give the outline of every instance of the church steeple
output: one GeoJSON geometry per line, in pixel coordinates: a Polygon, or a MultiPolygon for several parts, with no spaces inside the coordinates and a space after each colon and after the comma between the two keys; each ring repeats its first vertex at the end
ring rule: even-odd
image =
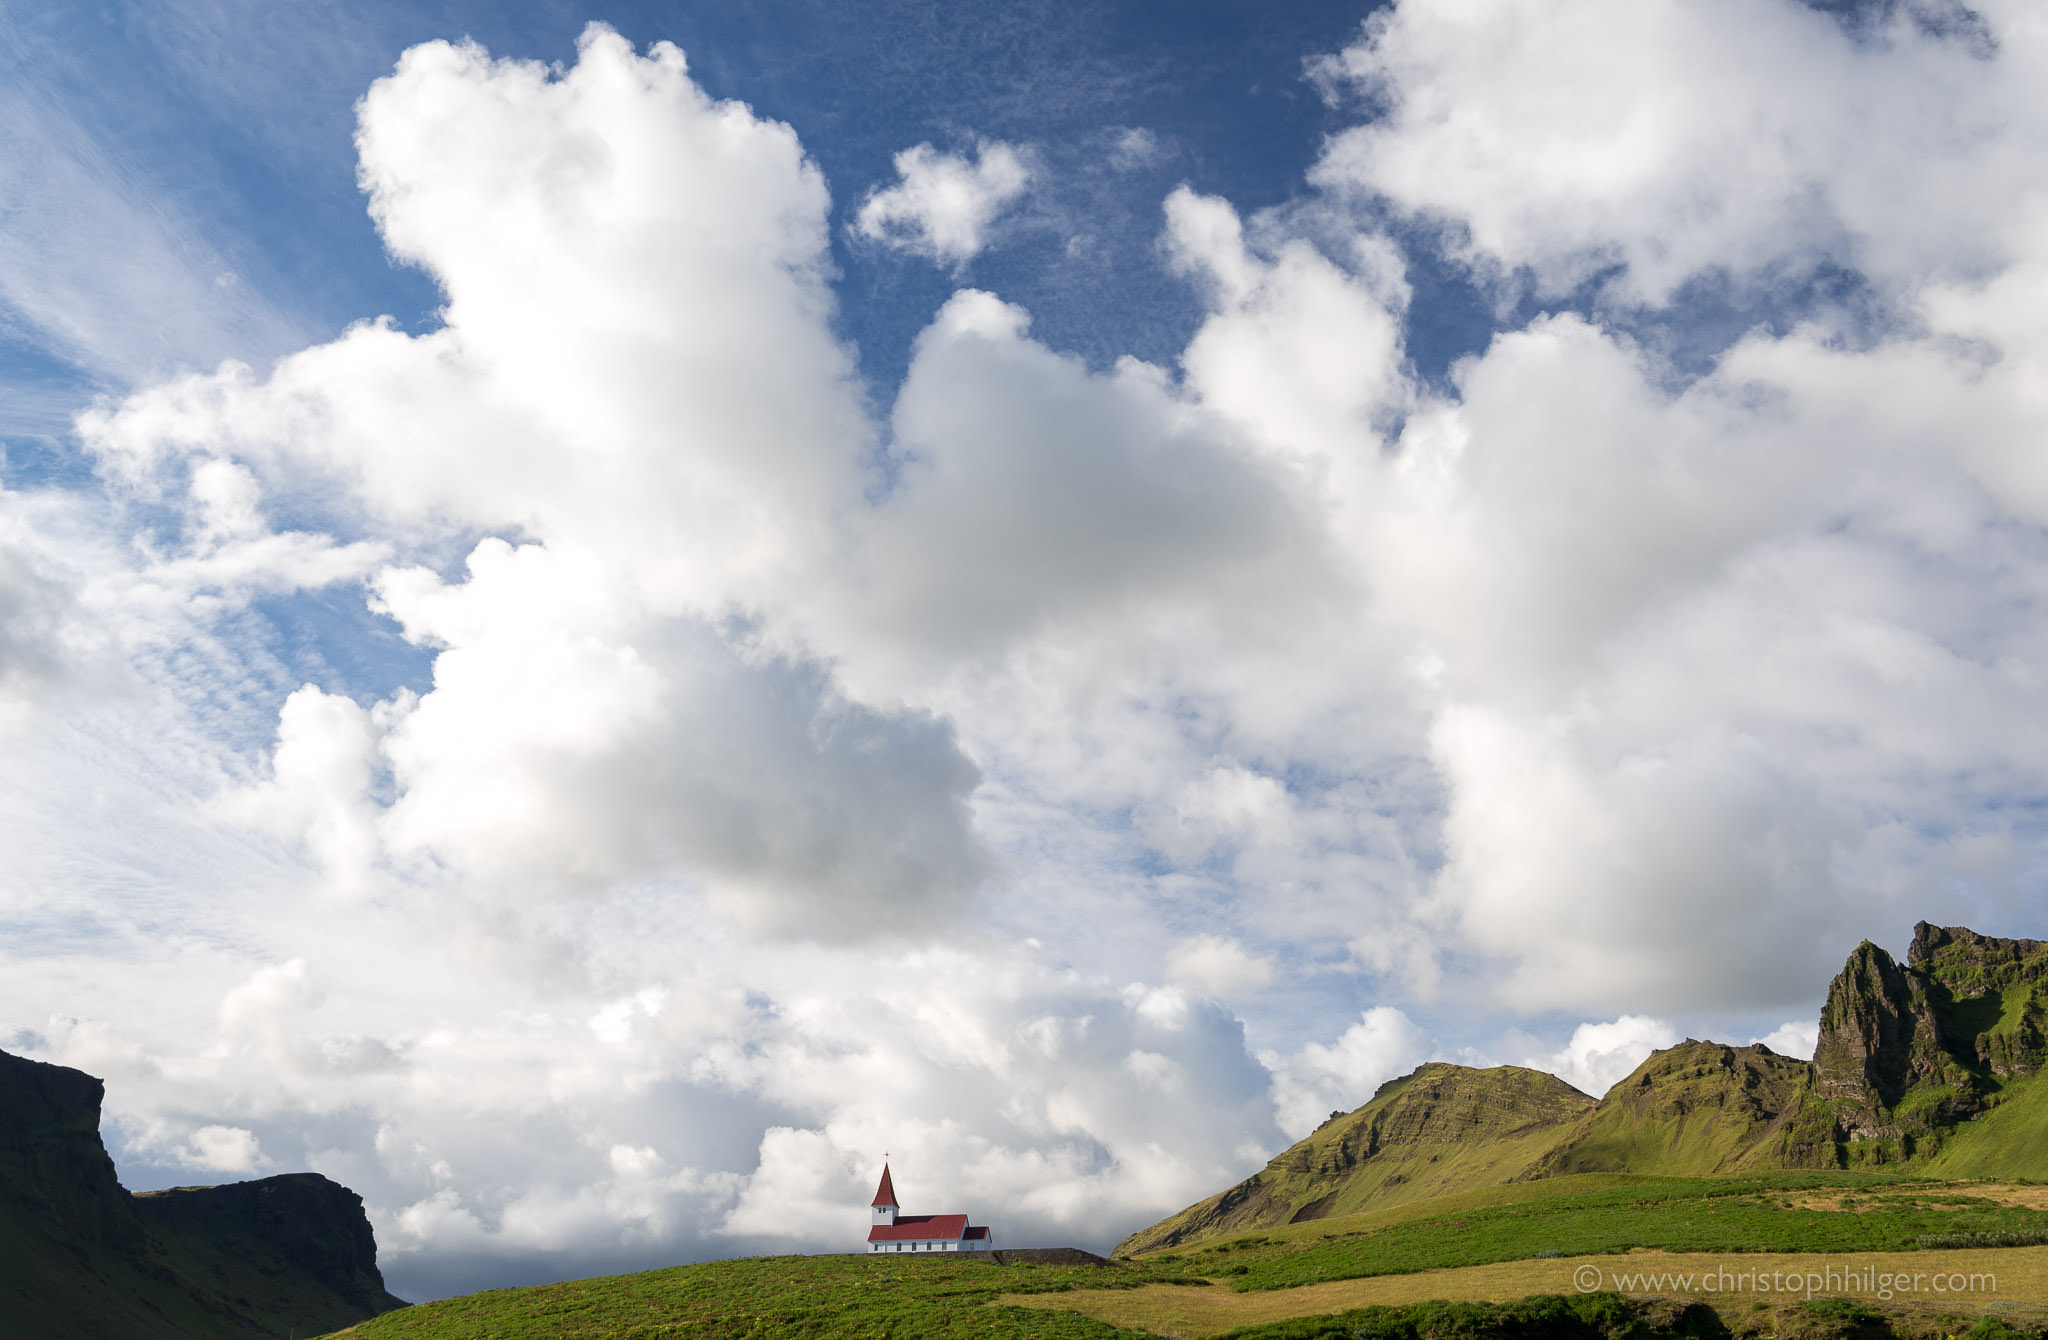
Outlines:
{"type": "Polygon", "coordinates": [[[888,1165],[885,1160],[885,1165],[875,1197],[871,1204],[872,1225],[894,1225],[899,1210],[888,1165]]]}

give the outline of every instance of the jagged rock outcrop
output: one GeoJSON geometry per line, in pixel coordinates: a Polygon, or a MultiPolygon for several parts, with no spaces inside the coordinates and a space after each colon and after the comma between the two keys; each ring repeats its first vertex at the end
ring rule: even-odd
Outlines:
{"type": "Polygon", "coordinates": [[[1905,966],[1869,941],[1859,945],[1829,988],[1814,1059],[1814,1108],[1806,1124],[1831,1124],[1840,1163],[1893,1162],[1929,1152],[1956,1125],[1982,1114],[2008,1082],[2036,1074],[2048,1056],[2042,990],[2048,975],[2048,943],[1986,936],[1962,927],[1940,927],[1917,923],[1905,966]]]}
{"type": "Polygon", "coordinates": [[[1985,936],[1961,927],[1939,928],[1919,922],[1908,956],[1909,965],[1928,974],[1968,1036],[1959,1038],[1966,1062],[1999,1079],[2032,1076],[2048,1062],[2048,1003],[2042,998],[2048,990],[2048,942],[1985,936]],[[1978,1023],[1988,1027],[1972,1030],[1969,1025],[1978,1023]]]}
{"type": "Polygon", "coordinates": [[[1833,1104],[1841,1139],[1898,1138],[1901,1133],[1891,1115],[1909,1088],[1940,1073],[1944,1057],[1939,1040],[1939,1027],[1923,974],[1907,972],[1882,948],[1866,940],[1855,948],[1841,973],[1832,982],[1822,1012],[1814,1061],[1816,1094],[1833,1104]]]}
{"type": "Polygon", "coordinates": [[[103,1083],[89,1074],[0,1052],[0,1315],[13,1333],[48,1340],[223,1340],[324,1333],[405,1304],[384,1290],[370,1225],[356,1194],[316,1174],[293,1174],[225,1186],[131,1195],[121,1187],[99,1135],[103,1083]]]}

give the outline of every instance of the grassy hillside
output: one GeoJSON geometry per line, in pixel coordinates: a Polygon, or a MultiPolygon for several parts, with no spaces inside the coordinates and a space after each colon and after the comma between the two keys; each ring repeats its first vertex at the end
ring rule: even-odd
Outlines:
{"type": "Polygon", "coordinates": [[[1942,1177],[1984,1177],[2007,1176],[2048,1182],[2048,1075],[2038,1075],[2007,1083],[1996,1104],[1984,1114],[1956,1129],[1942,1149],[1926,1163],[1925,1172],[1942,1177]]]}
{"type": "Polygon", "coordinates": [[[1956,1242],[2048,1240],[2048,1189],[1836,1172],[1733,1178],[1669,1178],[1592,1174],[1481,1188],[1354,1215],[1313,1220],[1095,1267],[1002,1264],[970,1258],[780,1257],[706,1263],[626,1276],[480,1294],[393,1312],[345,1331],[350,1340],[480,1340],[484,1337],[644,1340],[682,1336],[773,1340],[855,1336],[1102,1340],[1147,1335],[1212,1335],[1252,1321],[1279,1329],[1243,1331],[1244,1337],[1565,1335],[1890,1334],[1855,1304],[1850,1320],[1780,1297],[1755,1313],[1748,1298],[1713,1300],[1721,1313],[1604,1294],[1493,1307],[1421,1305],[1434,1289],[1462,1289],[1457,1270],[1492,1271],[1518,1292],[1569,1292],[1572,1267],[1582,1260],[1609,1262],[1602,1270],[1812,1260],[1817,1251],[1845,1260],[1937,1264],[1950,1269],[2001,1268],[2014,1286],[1995,1298],[1947,1308],[1937,1329],[1912,1329],[1894,1308],[1898,1334],[1956,1336],[1988,1300],[2010,1321],[2027,1318],[2026,1301],[2048,1302],[2048,1248],[1955,1248],[1956,1242]],[[1373,1280],[1418,1280],[1377,1294],[1401,1303],[1364,1312],[1348,1310],[1374,1297],[1373,1280]],[[1310,1319],[1343,1310],[1341,1322],[1310,1319]]]}
{"type": "Polygon", "coordinates": [[[1121,1285],[1180,1277],[1180,1272],[1139,1267],[1001,1266],[979,1257],[882,1257],[852,1255],[748,1258],[529,1288],[500,1290],[406,1308],[340,1332],[353,1340],[663,1340],[678,1336],[747,1340],[806,1340],[851,1336],[887,1336],[894,1340],[970,1336],[1001,1340],[1109,1340],[1141,1334],[1074,1314],[993,1303],[1000,1294],[1066,1290],[1113,1281],[1121,1285]]]}
{"type": "Polygon", "coordinates": [[[1227,1277],[1237,1291],[1290,1288],[1310,1283],[1533,1258],[1545,1252],[1572,1255],[1648,1249],[1676,1252],[1906,1252],[1930,1240],[2048,1241],[2048,1211],[1978,1187],[1875,1175],[1793,1173],[1751,1178],[1627,1178],[1609,1186],[1581,1187],[1569,1179],[1527,1185],[1542,1194],[1471,1193],[1444,1207],[1430,1202],[1316,1224],[1290,1235],[1254,1234],[1205,1243],[1196,1249],[1143,1258],[1153,1268],[1171,1264],[1204,1275],[1227,1277]]]}
{"type": "MultiPolygon", "coordinates": [[[[1527,1337],[1531,1329],[1515,1329],[1514,1314],[1573,1301],[1602,1308],[1624,1302],[1634,1311],[1631,1320],[1651,1334],[1794,1336],[1841,1333],[1826,1321],[1859,1321],[1852,1333],[1865,1339],[1887,1333],[1950,1340],[1990,1321],[1941,1298],[1827,1294],[1808,1299],[1800,1292],[1767,1297],[1716,1289],[1694,1256],[1636,1252],[1624,1257],[1560,1257],[1319,1284],[1286,1291],[1249,1293],[1158,1285],[1021,1297],[1020,1304],[1072,1310],[1113,1325],[1176,1337],[1329,1336],[1352,1340],[1365,1336],[1473,1335],[1481,1325],[1527,1337]],[[1640,1281],[1638,1270],[1672,1283],[1657,1297],[1642,1292],[1579,1294],[1573,1276],[1590,1265],[1617,1282],[1640,1281]],[[1886,1324],[1873,1326],[1861,1313],[1879,1312],[1886,1324]],[[1675,1287],[1689,1275],[1694,1288],[1675,1287]]],[[[1894,1255],[1750,1254],[1742,1258],[1743,1267],[1789,1279],[1853,1271],[1865,1279],[1893,1271],[1899,1260],[1894,1255]]],[[[2048,1247],[2013,1249],[1998,1256],[1999,1277],[2014,1298],[2048,1293],[2048,1247]]],[[[1983,1268],[1984,1253],[1930,1252],[1913,1256],[1913,1264],[1949,1274],[1983,1268]]],[[[2048,1320],[2048,1308],[2007,1300],[1991,1310],[2008,1325],[2036,1334],[2048,1320]]],[[[1589,1334],[1561,1318],[1562,1331],[1546,1321],[1542,1336],[1589,1334]]]]}
{"type": "Polygon", "coordinates": [[[1528,1176],[1601,1171],[1693,1176],[1785,1166],[1782,1135],[1799,1110],[1810,1088],[1810,1065],[1755,1045],[1740,1048],[1690,1040],[1651,1056],[1560,1137],[1533,1165],[1528,1176]]]}
{"type": "Polygon", "coordinates": [[[1127,1239],[1117,1250],[1121,1256],[1237,1232],[1352,1213],[1372,1205],[1394,1205],[1510,1180],[1526,1171],[1554,1145],[1565,1125],[1593,1108],[1593,1100],[1551,1075],[1514,1066],[1481,1070],[1434,1062],[1382,1087],[1361,1109],[1335,1117],[1249,1179],[1127,1239]]]}

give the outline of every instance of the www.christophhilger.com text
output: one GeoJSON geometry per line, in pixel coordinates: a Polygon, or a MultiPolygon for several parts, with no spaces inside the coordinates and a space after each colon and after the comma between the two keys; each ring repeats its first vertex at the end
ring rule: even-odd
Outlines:
{"type": "Polygon", "coordinates": [[[1996,1275],[1987,1272],[1886,1270],[1875,1267],[1808,1269],[1731,1269],[1724,1267],[1695,1272],[1609,1270],[1590,1263],[1577,1267],[1571,1276],[1574,1287],[1584,1293],[1608,1290],[1625,1293],[1688,1294],[1741,1293],[1809,1298],[1853,1293],[1888,1301],[1896,1297],[1996,1294],[1999,1286],[1996,1275]]]}

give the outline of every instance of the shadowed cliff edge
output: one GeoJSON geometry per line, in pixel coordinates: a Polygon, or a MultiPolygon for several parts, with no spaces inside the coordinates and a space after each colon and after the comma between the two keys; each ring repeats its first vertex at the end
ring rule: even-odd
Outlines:
{"type": "Polygon", "coordinates": [[[405,1305],[384,1289],[373,1236],[359,1196],[318,1174],[290,1174],[236,1184],[131,1195],[121,1187],[99,1135],[103,1082],[82,1072],[0,1053],[0,1308],[11,1334],[50,1340],[219,1340],[316,1335],[405,1305]]]}

